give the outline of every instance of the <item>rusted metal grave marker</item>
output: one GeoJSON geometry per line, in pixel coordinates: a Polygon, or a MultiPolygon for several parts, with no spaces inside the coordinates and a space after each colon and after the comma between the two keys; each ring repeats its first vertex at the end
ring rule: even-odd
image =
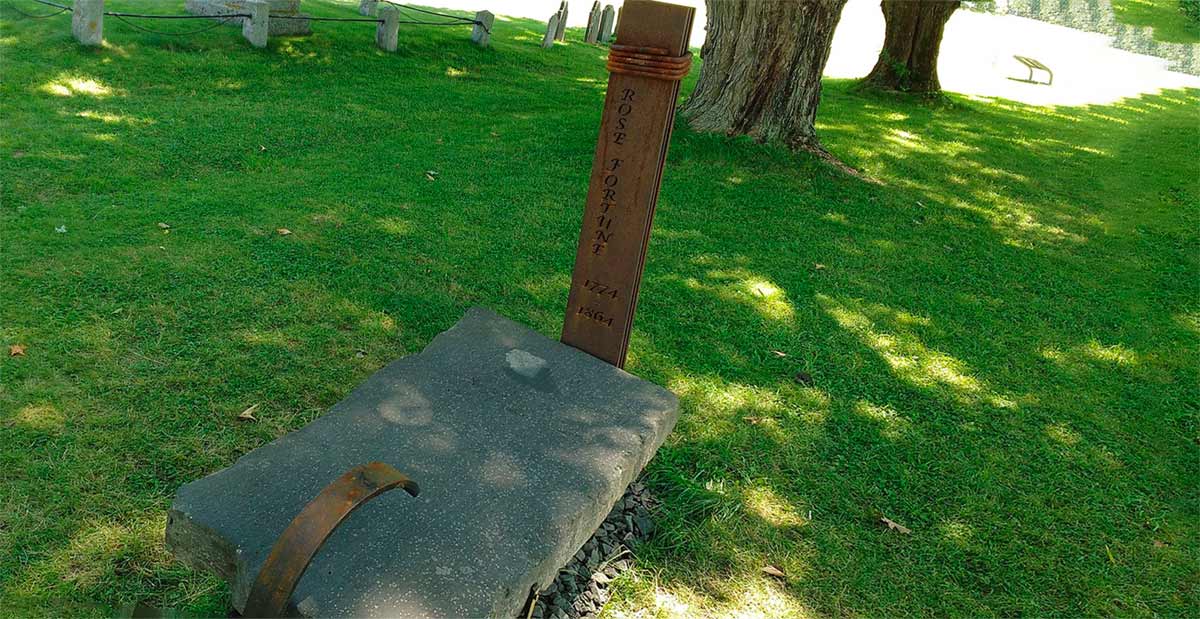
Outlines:
{"type": "Polygon", "coordinates": [[[620,368],[625,363],[650,232],[672,128],[680,81],[692,64],[688,46],[695,10],[689,7],[646,1],[627,1],[608,60],[610,75],[561,340],[620,368]]]}
{"type": "Polygon", "coordinates": [[[629,0],[608,61],[610,80],[561,342],[481,308],[474,308],[417,354],[398,359],[377,371],[320,418],[242,456],[232,465],[179,488],[167,517],[166,546],[183,563],[220,574],[229,584],[233,609],[253,615],[297,615],[307,617],[512,617],[529,611],[530,596],[547,587],[590,537],[675,426],[679,414],[678,399],[666,389],[622,371],[680,80],[691,64],[686,52],[693,9],[643,0],[629,0]]]}

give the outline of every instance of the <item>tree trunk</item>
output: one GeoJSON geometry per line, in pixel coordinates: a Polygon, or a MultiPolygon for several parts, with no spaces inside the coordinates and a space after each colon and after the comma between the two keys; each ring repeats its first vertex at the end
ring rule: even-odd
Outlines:
{"type": "Polygon", "coordinates": [[[960,5],[959,0],[882,0],[881,7],[886,23],[884,44],[875,67],[864,80],[866,86],[884,90],[897,90],[921,93],[935,93],[941,90],[937,72],[937,61],[944,27],[950,16],[960,5]]]}
{"type": "Polygon", "coordinates": [[[731,135],[749,135],[760,141],[779,140],[793,148],[821,149],[813,126],[820,97],[822,72],[828,57],[833,34],[846,0],[707,0],[707,37],[701,52],[703,62],[697,86],[681,110],[695,130],[721,132],[731,135]]]}

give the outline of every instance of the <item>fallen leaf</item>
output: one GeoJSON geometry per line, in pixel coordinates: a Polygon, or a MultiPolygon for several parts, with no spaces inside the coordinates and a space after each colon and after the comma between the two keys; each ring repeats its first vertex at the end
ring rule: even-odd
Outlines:
{"type": "Polygon", "coordinates": [[[157,225],[160,229],[167,230],[171,228],[172,227],[168,224],[163,222],[159,222],[157,225]]]}
{"type": "Polygon", "coordinates": [[[827,266],[821,263],[815,263],[814,266],[814,270],[824,270],[827,266]]]}
{"type": "Polygon", "coordinates": [[[356,358],[361,358],[366,356],[366,351],[364,350],[359,349],[358,351],[357,349],[355,354],[356,358]]]}
{"type": "Polygon", "coordinates": [[[237,419],[247,421],[257,421],[253,414],[259,406],[259,404],[255,404],[243,410],[239,415],[238,413],[237,419]]]}
{"type": "Polygon", "coordinates": [[[15,150],[12,154],[12,158],[21,158],[25,156],[25,151],[19,150],[15,150]]]}
{"type": "Polygon", "coordinates": [[[893,530],[905,535],[911,534],[912,531],[906,527],[886,517],[880,517],[880,521],[890,530],[893,530]]]}
{"type": "Polygon", "coordinates": [[[811,387],[814,383],[813,377],[809,373],[801,371],[797,373],[794,377],[795,381],[800,384],[807,387],[811,387]]]}
{"type": "Polygon", "coordinates": [[[430,181],[435,181],[439,173],[433,170],[427,170],[425,174],[426,179],[430,181]]]}
{"type": "Polygon", "coordinates": [[[1154,539],[1153,544],[1155,548],[1163,548],[1168,547],[1171,545],[1169,543],[1161,541],[1162,540],[1155,540],[1154,539]]]}
{"type": "Polygon", "coordinates": [[[265,146],[260,144],[260,152],[264,152],[267,150],[265,146]]]}
{"type": "Polygon", "coordinates": [[[779,568],[775,566],[771,565],[767,565],[761,568],[761,570],[764,574],[781,579],[785,579],[786,577],[785,573],[779,568]]]}
{"type": "Polygon", "coordinates": [[[766,419],[759,417],[743,417],[743,420],[752,425],[758,425],[766,421],[766,419]]]}
{"type": "Polygon", "coordinates": [[[9,346],[9,351],[10,357],[25,356],[25,346],[21,344],[14,344],[9,346]]]}
{"type": "Polygon", "coordinates": [[[591,579],[595,581],[600,584],[606,584],[613,580],[601,571],[598,571],[591,576],[591,579]]]}
{"type": "Polygon", "coordinates": [[[777,350],[772,350],[771,353],[773,354],[777,357],[783,358],[789,356],[785,353],[777,350]]]}
{"type": "Polygon", "coordinates": [[[276,230],[279,235],[284,236],[292,234],[292,233],[289,229],[285,228],[279,228],[276,230]]]}
{"type": "Polygon", "coordinates": [[[60,225],[55,228],[56,233],[66,233],[68,228],[64,225],[60,225]]]}

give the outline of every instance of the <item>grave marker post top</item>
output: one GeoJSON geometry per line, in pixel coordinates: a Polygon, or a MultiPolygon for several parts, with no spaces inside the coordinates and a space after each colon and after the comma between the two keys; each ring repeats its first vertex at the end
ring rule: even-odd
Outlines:
{"type": "Polygon", "coordinates": [[[688,47],[694,14],[693,8],[647,0],[629,0],[623,7],[631,13],[617,25],[617,42],[610,53],[608,64],[610,74],[561,340],[618,367],[624,367],[653,216],[672,127],[680,80],[690,66],[688,47]]]}

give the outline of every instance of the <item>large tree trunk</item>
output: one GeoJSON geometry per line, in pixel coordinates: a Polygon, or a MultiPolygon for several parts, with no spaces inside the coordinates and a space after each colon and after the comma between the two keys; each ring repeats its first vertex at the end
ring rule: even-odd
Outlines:
{"type": "Polygon", "coordinates": [[[937,61],[944,27],[950,16],[960,5],[959,0],[882,0],[881,7],[886,22],[885,41],[876,65],[864,81],[867,86],[885,90],[899,90],[920,93],[935,93],[941,90],[937,72],[937,61]]]}
{"type": "Polygon", "coordinates": [[[696,88],[681,110],[696,130],[749,135],[761,141],[779,140],[793,148],[820,149],[813,125],[820,97],[822,72],[828,57],[833,34],[846,0],[707,0],[707,38],[701,52],[703,62],[696,88]]]}

